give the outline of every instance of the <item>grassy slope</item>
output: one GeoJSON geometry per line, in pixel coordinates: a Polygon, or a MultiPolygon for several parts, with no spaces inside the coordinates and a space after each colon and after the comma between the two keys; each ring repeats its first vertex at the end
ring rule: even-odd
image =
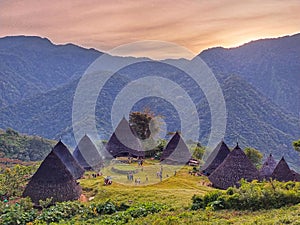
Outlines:
{"type": "MultiPolygon", "coordinates": [[[[267,210],[254,212],[246,211],[239,211],[227,210],[215,211],[206,210],[190,211],[191,199],[194,194],[203,194],[213,189],[202,184],[208,181],[206,177],[197,177],[187,174],[191,167],[184,167],[174,176],[164,180],[163,182],[152,185],[132,185],[130,186],[114,182],[112,186],[103,186],[103,177],[83,179],[80,182],[83,188],[84,193],[89,197],[93,196],[96,198],[92,201],[104,201],[109,199],[115,202],[124,202],[128,204],[135,204],[141,202],[152,202],[163,203],[167,205],[168,209],[156,214],[150,215],[144,218],[139,218],[132,221],[128,224],[136,224],[140,225],[145,224],[300,224],[300,209],[300,205],[273,210],[267,210]]],[[[93,224],[97,224],[96,219],[93,224]]],[[[66,224],[72,224],[76,221],[66,224]]]]}
{"type": "MultiPolygon", "coordinates": [[[[142,174],[141,177],[142,183],[139,185],[134,185],[134,183],[128,185],[115,182],[110,186],[103,186],[103,177],[99,177],[90,179],[84,179],[80,181],[84,192],[88,197],[94,196],[96,201],[99,200],[104,201],[110,199],[117,202],[130,202],[134,203],[143,202],[154,202],[163,203],[171,206],[180,208],[184,206],[188,207],[191,202],[191,199],[194,194],[203,194],[212,189],[212,188],[202,185],[203,182],[207,182],[207,178],[203,177],[199,178],[188,174],[188,170],[191,169],[186,167],[179,171],[176,175],[163,180],[164,181],[151,185],[143,185],[146,183],[142,179],[142,174]]],[[[153,179],[158,179],[153,177],[149,176],[149,182],[153,179]]],[[[118,178],[113,175],[113,180],[118,178]]]]}

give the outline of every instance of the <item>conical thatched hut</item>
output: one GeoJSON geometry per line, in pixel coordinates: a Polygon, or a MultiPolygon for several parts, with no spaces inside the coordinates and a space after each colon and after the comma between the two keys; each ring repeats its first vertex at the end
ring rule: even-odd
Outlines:
{"type": "Polygon", "coordinates": [[[77,161],[80,165],[82,167],[86,170],[97,170],[103,167],[103,160],[99,152],[94,144],[91,140],[87,135],[86,136],[85,134],[79,142],[73,153],[73,156],[77,161]]]}
{"type": "Polygon", "coordinates": [[[272,178],[276,180],[284,182],[291,181],[292,181],[296,180],[296,174],[291,171],[289,167],[284,158],[283,156],[282,158],[277,165],[272,174],[272,178]]]}
{"type": "Polygon", "coordinates": [[[260,179],[269,179],[272,175],[273,172],[276,167],[277,163],[275,159],[273,157],[271,153],[267,159],[266,159],[259,172],[260,174],[260,179]]]}
{"type": "Polygon", "coordinates": [[[190,152],[187,146],[182,138],[178,132],[176,132],[167,145],[163,151],[161,158],[161,160],[163,163],[170,164],[179,164],[183,165],[187,163],[191,158],[192,157],[190,152]]]}
{"type": "Polygon", "coordinates": [[[77,179],[81,178],[84,173],[84,170],[78,163],[74,158],[67,147],[60,141],[55,145],[55,146],[52,151],[57,155],[66,166],[75,179],[77,179]]]}
{"type": "Polygon", "coordinates": [[[65,165],[53,150],[52,150],[42,163],[36,172],[32,177],[25,189],[23,196],[25,197],[29,196],[35,204],[39,204],[39,200],[44,200],[47,198],[53,198],[52,201],[55,202],[59,202],[71,200],[75,200],[79,198],[81,193],[81,188],[65,165]]]}
{"type": "Polygon", "coordinates": [[[229,148],[228,147],[225,143],[224,141],[221,141],[212,152],[207,159],[205,163],[202,167],[202,169],[201,169],[204,174],[208,176],[221,164],[228,155],[230,152],[229,148]]]}
{"type": "Polygon", "coordinates": [[[300,182],[300,174],[293,170],[290,171],[293,173],[294,177],[294,181],[300,182]]]}
{"type": "Polygon", "coordinates": [[[219,166],[218,168],[214,170],[208,178],[212,183],[214,187],[222,189],[226,189],[232,186],[239,186],[239,182],[242,178],[248,181],[251,181],[259,178],[259,173],[258,171],[238,145],[237,145],[219,166]]]}
{"type": "Polygon", "coordinates": [[[110,155],[114,157],[125,156],[130,156],[139,158],[143,158],[145,155],[143,150],[142,149],[141,144],[139,140],[133,133],[127,120],[123,117],[123,118],[118,125],[115,131],[110,138],[106,145],[106,149],[110,154],[110,155]]]}

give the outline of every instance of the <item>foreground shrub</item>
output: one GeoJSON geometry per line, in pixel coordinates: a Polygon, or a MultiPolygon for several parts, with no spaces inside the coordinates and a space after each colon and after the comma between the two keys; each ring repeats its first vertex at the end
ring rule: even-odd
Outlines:
{"type": "Polygon", "coordinates": [[[33,209],[33,205],[31,201],[30,200],[26,198],[27,199],[23,199],[18,203],[12,204],[0,203],[0,224],[3,225],[16,225],[16,224],[20,225],[24,225],[29,222],[34,220],[36,218],[37,214],[37,210],[33,209]]]}
{"type": "Polygon", "coordinates": [[[38,215],[37,220],[40,220],[48,223],[53,222],[58,222],[61,220],[65,220],[71,218],[77,214],[81,213],[83,210],[83,205],[82,205],[78,202],[74,201],[72,201],[67,202],[63,202],[54,204],[56,205],[51,206],[48,208],[43,209],[39,216],[38,215]]]}
{"type": "Polygon", "coordinates": [[[39,211],[33,208],[33,204],[29,198],[21,199],[19,203],[4,203],[0,202],[0,225],[16,225],[39,224],[44,224],[59,223],[69,221],[91,221],[92,224],[96,223],[99,224],[123,224],[138,218],[159,212],[165,208],[163,205],[155,203],[145,203],[129,206],[123,203],[119,204],[116,204],[110,201],[88,204],[83,204],[77,201],[61,202],[50,206],[46,203],[49,201],[45,201],[45,206],[39,211]]]}
{"type": "Polygon", "coordinates": [[[134,218],[143,217],[148,216],[146,215],[157,213],[164,209],[164,206],[160,204],[154,203],[142,203],[144,204],[139,204],[135,206],[130,207],[126,212],[129,213],[130,216],[134,218]]]}
{"type": "Polygon", "coordinates": [[[248,182],[242,180],[240,188],[229,188],[225,191],[214,191],[207,194],[203,196],[193,196],[192,200],[193,202],[191,209],[193,210],[202,209],[209,207],[213,208],[214,210],[223,209],[250,210],[269,209],[278,208],[289,205],[294,205],[300,203],[300,183],[296,182],[289,182],[285,183],[276,181],[264,182],[260,183],[256,181],[248,182]]]}

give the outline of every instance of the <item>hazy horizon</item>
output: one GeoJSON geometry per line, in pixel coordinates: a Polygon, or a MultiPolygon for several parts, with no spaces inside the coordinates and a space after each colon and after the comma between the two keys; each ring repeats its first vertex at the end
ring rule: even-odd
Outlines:
{"type": "MultiPolygon", "coordinates": [[[[146,43],[144,46],[145,51],[142,49],[137,50],[135,49],[129,49],[127,53],[126,48],[122,47],[125,45],[117,46],[122,50],[118,51],[113,49],[109,51],[105,51],[101,49],[97,49],[96,47],[88,47],[81,45],[78,43],[71,42],[59,43],[54,42],[51,38],[43,36],[31,35],[26,35],[22,34],[18,35],[14,35],[0,36],[0,38],[15,37],[37,37],[49,40],[52,44],[57,45],[64,45],[71,44],[87,49],[93,49],[103,53],[106,53],[114,56],[127,57],[137,57],[135,58],[144,57],[149,58],[154,60],[177,59],[192,59],[191,56],[195,56],[199,54],[203,51],[214,48],[223,48],[228,49],[237,48],[254,41],[281,38],[300,34],[300,32],[295,32],[297,33],[282,35],[284,36],[270,37],[266,37],[264,38],[251,40],[247,42],[234,46],[225,47],[220,45],[216,46],[210,46],[193,55],[190,50],[187,54],[188,49],[181,46],[175,46],[175,50],[181,47],[187,51],[179,51],[174,54],[174,51],[164,57],[164,55],[156,56],[150,54],[155,54],[155,50],[147,52],[149,49],[149,45],[148,47],[146,43]],[[184,55],[180,55],[181,52],[184,55]],[[149,55],[146,54],[149,53],[149,55]]],[[[160,52],[167,50],[172,50],[172,48],[167,48],[170,46],[162,46],[160,52]]],[[[155,42],[155,40],[146,40],[143,42],[155,42]]],[[[165,42],[171,45],[172,43],[165,42]]],[[[138,41],[133,43],[140,43],[138,41]]]]}

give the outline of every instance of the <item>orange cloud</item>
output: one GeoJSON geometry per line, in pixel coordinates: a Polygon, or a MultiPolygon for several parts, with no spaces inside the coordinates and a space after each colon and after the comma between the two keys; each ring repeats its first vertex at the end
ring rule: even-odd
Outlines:
{"type": "Polygon", "coordinates": [[[0,2],[0,36],[17,35],[21,34],[47,37],[56,43],[65,43],[72,42],[87,47],[92,47],[106,51],[119,45],[134,41],[147,40],[157,40],[174,42],[187,48],[196,53],[206,48],[214,46],[234,46],[253,39],[281,36],[299,32],[300,22],[300,1],[296,0],[283,1],[275,0],[267,0],[263,1],[257,0],[246,1],[232,0],[196,0],[192,1],[188,0],[173,1],[167,0],[163,1],[155,0],[151,1],[147,0],[143,1],[128,0],[124,1],[117,0],[109,1],[104,0],[72,1],[61,1],[57,0],[47,1],[28,0],[24,1],[15,1],[5,0],[0,2]]]}

